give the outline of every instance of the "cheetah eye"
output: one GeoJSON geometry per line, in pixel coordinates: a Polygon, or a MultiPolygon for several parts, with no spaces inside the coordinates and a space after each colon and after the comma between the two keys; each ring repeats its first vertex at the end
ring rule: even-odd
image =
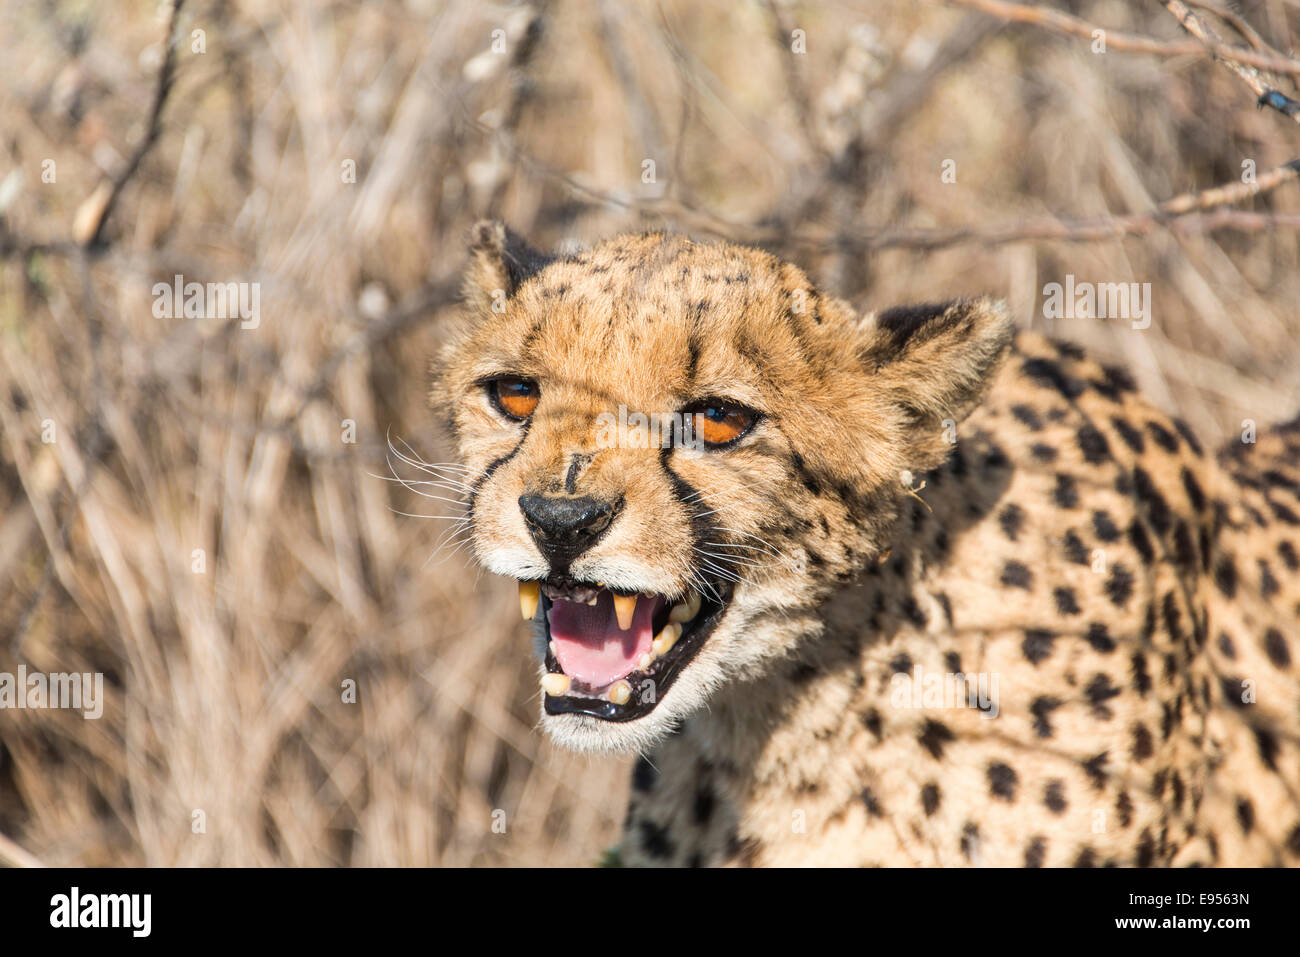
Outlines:
{"type": "Polygon", "coordinates": [[[503,376],[487,382],[487,388],[490,399],[497,409],[508,418],[517,421],[524,421],[535,411],[541,393],[536,382],[516,376],[503,376]]]}
{"type": "Polygon", "coordinates": [[[726,446],[740,439],[750,430],[759,418],[758,413],[736,403],[718,399],[708,399],[694,404],[684,410],[684,414],[692,417],[692,426],[695,433],[707,447],[717,448],[726,446]]]}

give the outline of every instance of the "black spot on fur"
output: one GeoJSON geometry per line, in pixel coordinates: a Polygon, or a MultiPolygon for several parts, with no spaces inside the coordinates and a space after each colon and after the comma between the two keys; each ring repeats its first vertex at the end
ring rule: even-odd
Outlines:
{"type": "Polygon", "coordinates": [[[1296,513],[1283,503],[1268,499],[1267,502],[1276,517],[1287,524],[1294,526],[1300,525],[1300,517],[1296,513]]]}
{"type": "Polygon", "coordinates": [[[659,772],[645,756],[641,756],[636,763],[633,772],[632,782],[634,790],[642,792],[651,791],[659,777],[659,772]]]}
{"type": "Polygon", "coordinates": [[[1033,576],[1029,569],[1021,562],[1014,560],[1008,560],[1003,567],[1000,579],[1001,583],[1009,587],[1018,587],[1028,590],[1032,587],[1033,576]]]}
{"type": "Polygon", "coordinates": [[[1220,651],[1226,658],[1235,660],[1236,656],[1235,646],[1229,635],[1221,632],[1217,640],[1217,644],[1220,651]]]}
{"type": "Polygon", "coordinates": [[[1155,855],[1155,846],[1153,838],[1149,830],[1144,829],[1141,834],[1137,849],[1137,866],[1144,868],[1152,866],[1155,855]]]}
{"type": "Polygon", "coordinates": [[[1270,770],[1277,772],[1277,758],[1279,747],[1277,740],[1273,733],[1263,728],[1254,727],[1254,734],[1261,759],[1270,770]]]}
{"type": "Polygon", "coordinates": [[[1198,512],[1204,509],[1206,501],[1204,493],[1194,476],[1187,468],[1183,467],[1180,474],[1185,491],[1191,504],[1198,512]]]}
{"type": "Polygon", "coordinates": [[[1099,510],[1093,512],[1093,526],[1098,539],[1105,542],[1113,542],[1118,540],[1121,534],[1108,513],[1104,511],[1099,510]]]}
{"type": "Polygon", "coordinates": [[[1043,387],[1053,388],[1068,399],[1077,398],[1085,389],[1081,381],[1068,375],[1062,371],[1058,364],[1051,360],[1039,358],[1026,359],[1023,368],[1025,374],[1043,387]]]}
{"type": "Polygon", "coordinates": [[[1055,635],[1051,632],[1039,629],[1026,630],[1024,641],[1022,641],[1022,651],[1026,659],[1032,663],[1037,664],[1046,659],[1051,653],[1055,635]]]}
{"type": "Polygon", "coordinates": [[[1290,833],[1286,841],[1286,847],[1290,854],[1296,857],[1300,857],[1300,824],[1297,824],[1290,833]]]}
{"type": "Polygon", "coordinates": [[[870,709],[861,716],[862,723],[873,735],[879,741],[882,737],[882,731],[881,718],[879,712],[874,709],[870,709]]]}
{"type": "Polygon", "coordinates": [[[868,813],[871,817],[881,817],[883,813],[882,807],[869,787],[864,787],[860,794],[860,798],[865,806],[868,813]]]}
{"type": "Polygon", "coordinates": [[[1076,597],[1072,589],[1064,587],[1059,587],[1054,590],[1054,600],[1059,613],[1072,615],[1080,613],[1080,608],[1077,602],[1076,597]]]}
{"type": "Polygon", "coordinates": [[[1181,418],[1173,418],[1173,424],[1179,433],[1187,443],[1197,457],[1203,456],[1203,450],[1197,438],[1188,425],[1181,418]]]}
{"type": "Polygon", "coordinates": [[[1105,766],[1108,760],[1108,751],[1103,751],[1083,762],[1083,767],[1094,787],[1098,790],[1102,790],[1106,782],[1108,775],[1105,766]]]}
{"type": "Polygon", "coordinates": [[[1034,443],[1030,449],[1031,455],[1040,462],[1047,464],[1054,462],[1058,456],[1058,450],[1052,446],[1041,443],[1034,443]]]}
{"type": "Polygon", "coordinates": [[[942,757],[945,746],[956,738],[951,730],[941,723],[931,720],[926,720],[918,739],[919,743],[928,751],[933,758],[938,759],[942,757]]]}
{"type": "Polygon", "coordinates": [[[1072,530],[1066,533],[1064,537],[1065,553],[1068,560],[1073,563],[1086,566],[1091,565],[1088,551],[1076,533],[1072,530]]]}
{"type": "Polygon", "coordinates": [[[1174,534],[1174,550],[1176,562],[1181,566],[1188,569],[1194,569],[1198,564],[1198,552],[1186,522],[1179,520],[1176,524],[1174,534]]]}
{"type": "Polygon", "coordinates": [[[1045,839],[1041,837],[1036,837],[1032,839],[1025,852],[1024,865],[1027,868],[1042,868],[1045,857],[1046,846],[1045,839]]]}
{"type": "Polygon", "coordinates": [[[902,600],[900,608],[903,614],[911,623],[919,628],[924,628],[928,623],[928,616],[912,594],[907,594],[902,600]]]}
{"type": "Polygon", "coordinates": [[[1264,559],[1258,559],[1257,561],[1260,572],[1260,589],[1262,594],[1266,597],[1271,597],[1277,594],[1280,590],[1280,586],[1277,580],[1272,573],[1270,564],[1264,559]]]}
{"type": "Polygon", "coordinates": [[[1108,675],[1099,672],[1092,679],[1085,690],[1085,694],[1093,710],[1094,715],[1104,720],[1108,720],[1113,716],[1107,701],[1119,695],[1122,691],[1112,684],[1108,675]]]}
{"type": "Polygon", "coordinates": [[[1096,856],[1093,849],[1085,846],[1079,854],[1073,865],[1076,868],[1092,868],[1096,867],[1096,856]]]}
{"type": "Polygon", "coordinates": [[[693,807],[693,816],[696,824],[705,825],[711,819],[716,802],[715,795],[708,785],[701,783],[696,792],[693,807]]]}
{"type": "Polygon", "coordinates": [[[1145,695],[1151,690],[1151,681],[1145,656],[1139,652],[1134,654],[1132,658],[1132,665],[1134,686],[1140,695],[1145,695]]]}
{"type": "Polygon", "coordinates": [[[644,820],[640,822],[641,843],[646,853],[655,858],[664,859],[672,857],[674,852],[674,846],[664,828],[648,820],[644,820]]]}
{"type": "MultiPolygon", "coordinates": [[[[947,622],[950,627],[953,623],[953,619],[951,603],[946,593],[941,592],[934,595],[935,598],[940,605],[944,613],[947,622]]],[[[961,669],[952,669],[956,671],[961,669]]]]}
{"type": "Polygon", "coordinates": [[[1224,596],[1230,599],[1235,597],[1237,582],[1237,573],[1232,556],[1223,556],[1216,565],[1214,571],[1214,579],[1217,586],[1224,596]]]}
{"type": "Polygon", "coordinates": [[[1178,606],[1176,596],[1172,590],[1165,595],[1162,604],[1162,615],[1166,630],[1175,643],[1182,643],[1185,637],[1181,626],[1181,612],[1178,606]]]}
{"type": "Polygon", "coordinates": [[[1060,779],[1050,781],[1045,788],[1044,797],[1044,804],[1052,813],[1057,814],[1064,812],[1068,805],[1064,795],[1064,784],[1060,779]]]}
{"type": "Polygon", "coordinates": [[[1111,421],[1121,438],[1132,451],[1139,454],[1144,451],[1145,443],[1142,433],[1125,420],[1119,417],[1112,417],[1111,421]]]}
{"type": "Polygon", "coordinates": [[[989,766],[987,773],[990,789],[990,793],[994,796],[1010,802],[1015,801],[1015,792],[1018,781],[1017,776],[1012,768],[1002,763],[995,763],[989,766]]]}
{"type": "Polygon", "coordinates": [[[1294,546],[1290,541],[1284,541],[1278,544],[1278,552],[1282,559],[1289,569],[1293,571],[1300,570],[1300,559],[1294,546]]]}
{"type": "Polygon", "coordinates": [[[1147,423],[1147,429],[1160,447],[1166,451],[1172,453],[1177,451],[1179,445],[1177,437],[1167,430],[1157,422],[1152,421],[1147,423]]]}
{"type": "Polygon", "coordinates": [[[1017,536],[1023,525],[1025,518],[1025,513],[1018,505],[1011,503],[1001,510],[998,520],[1005,535],[1013,542],[1017,540],[1017,536]]]}
{"type": "Polygon", "coordinates": [[[1094,650],[1103,653],[1112,653],[1116,647],[1114,639],[1110,636],[1106,625],[1102,623],[1092,623],[1089,627],[1086,639],[1094,650]]]}
{"type": "Polygon", "coordinates": [[[1103,434],[1090,424],[1085,424],[1078,429],[1077,438],[1079,447],[1086,461],[1092,464],[1098,464],[1108,459],[1110,455],[1109,445],[1103,434]]]}
{"type": "Polygon", "coordinates": [[[1050,722],[1051,713],[1061,705],[1061,701],[1053,697],[1047,696],[1039,696],[1031,702],[1030,711],[1034,718],[1033,727],[1036,734],[1042,738],[1052,738],[1054,731],[1050,722]]]}
{"type": "Polygon", "coordinates": [[[1073,477],[1059,472],[1056,476],[1056,483],[1053,493],[1054,500],[1059,507],[1067,509],[1075,508],[1078,503],[1078,494],[1077,485],[1073,477]]]}
{"type": "Polygon", "coordinates": [[[1042,422],[1034,409],[1030,406],[1022,404],[1018,404],[1012,407],[1011,411],[1014,417],[1032,431],[1039,431],[1042,427],[1042,422]]]}
{"type": "Polygon", "coordinates": [[[921,799],[923,811],[927,817],[932,816],[938,808],[941,802],[941,791],[938,785],[934,782],[930,782],[923,786],[921,793],[921,799]]]}
{"type": "Polygon", "coordinates": [[[1167,504],[1146,471],[1140,468],[1133,469],[1134,488],[1139,499],[1143,503],[1151,523],[1157,532],[1162,535],[1166,533],[1170,526],[1170,512],[1167,504]]]}
{"type": "Polygon", "coordinates": [[[1144,562],[1149,564],[1154,558],[1154,551],[1150,539],[1138,518],[1134,518],[1130,523],[1127,530],[1129,540],[1144,562]]]}
{"type": "Polygon", "coordinates": [[[891,660],[889,664],[892,671],[897,674],[906,674],[912,670],[913,664],[912,660],[906,653],[900,653],[891,660]]]}
{"type": "Polygon", "coordinates": [[[1236,816],[1243,833],[1249,834],[1253,828],[1255,823],[1255,814],[1252,802],[1247,798],[1239,795],[1236,804],[1236,816]]]}
{"type": "Polygon", "coordinates": [[[1151,734],[1144,724],[1140,723],[1134,726],[1133,733],[1134,743],[1132,752],[1135,760],[1142,761],[1154,754],[1153,739],[1151,734]]]}
{"type": "Polygon", "coordinates": [[[1117,562],[1113,567],[1111,575],[1105,586],[1106,592],[1112,603],[1121,608],[1125,607],[1133,592],[1134,582],[1133,575],[1122,565],[1117,562]]]}
{"type": "Polygon", "coordinates": [[[1132,822],[1133,804],[1131,799],[1126,791],[1121,791],[1116,802],[1116,808],[1121,827],[1127,828],[1132,822]]]}
{"type": "Polygon", "coordinates": [[[1289,649],[1280,631],[1275,628],[1269,628],[1266,632],[1264,638],[1264,647],[1270,661],[1279,669],[1287,669],[1291,663],[1291,657],[1289,649]]]}
{"type": "Polygon", "coordinates": [[[963,855],[969,862],[977,851],[978,845],[980,839],[978,827],[972,822],[967,822],[964,827],[960,841],[960,848],[963,855]]]}
{"type": "Polygon", "coordinates": [[[1128,371],[1121,367],[1113,365],[1103,365],[1103,373],[1106,381],[1115,389],[1121,392],[1135,392],[1137,387],[1128,371]]]}

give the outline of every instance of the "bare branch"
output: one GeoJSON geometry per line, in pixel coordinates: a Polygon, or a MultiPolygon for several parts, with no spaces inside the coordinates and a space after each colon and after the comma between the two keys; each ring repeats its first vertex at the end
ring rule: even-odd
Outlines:
{"type": "Polygon", "coordinates": [[[104,228],[124,188],[136,172],[144,158],[156,142],[161,130],[161,115],[173,85],[175,70],[176,27],[185,0],[172,0],[165,33],[165,46],[144,135],[117,176],[113,180],[107,198],[87,232],[86,246],[97,246],[101,241],[104,228]]]}
{"type": "MultiPolygon", "coordinates": [[[[1106,48],[1124,52],[1146,53],[1164,56],[1202,55],[1207,50],[1218,57],[1235,59],[1239,63],[1290,75],[1300,75],[1300,59],[1258,52],[1226,44],[1216,37],[1200,45],[1190,42],[1166,41],[1102,27],[1070,14],[1049,8],[995,0],[948,0],[957,5],[973,8],[1007,21],[1029,24],[1064,34],[1092,39],[1096,31],[1104,31],[1106,48]]],[[[1177,3],[1191,18],[1195,16],[1181,3],[1177,3]]],[[[1160,1],[1170,8],[1170,2],[1160,1]]]]}
{"type": "Polygon", "coordinates": [[[1259,106],[1267,105],[1290,117],[1300,124],[1300,103],[1276,90],[1264,80],[1259,71],[1260,66],[1281,73],[1300,73],[1300,62],[1290,61],[1294,66],[1289,71],[1271,63],[1261,63],[1254,55],[1243,49],[1224,44],[1212,28],[1184,3],[1179,0],[1160,0],[1185,29],[1199,40],[1218,61],[1244,81],[1257,94],[1259,106]]]}

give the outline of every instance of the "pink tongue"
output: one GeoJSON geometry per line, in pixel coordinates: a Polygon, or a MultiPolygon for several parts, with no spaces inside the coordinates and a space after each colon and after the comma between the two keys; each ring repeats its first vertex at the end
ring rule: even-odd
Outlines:
{"type": "Polygon", "coordinates": [[[556,658],[565,673],[597,689],[607,686],[631,673],[642,655],[650,651],[653,638],[653,618],[666,601],[661,597],[638,599],[631,626],[626,632],[619,628],[610,591],[602,590],[595,606],[558,599],[554,600],[548,616],[551,638],[554,642],[556,658]]]}

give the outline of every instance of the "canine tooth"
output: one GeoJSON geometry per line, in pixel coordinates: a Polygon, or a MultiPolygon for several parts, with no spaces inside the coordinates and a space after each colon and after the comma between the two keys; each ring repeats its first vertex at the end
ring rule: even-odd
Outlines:
{"type": "Polygon", "coordinates": [[[638,661],[638,670],[644,671],[648,669],[654,660],[652,653],[643,653],[638,661]]]}
{"type": "Polygon", "coordinates": [[[595,606],[598,604],[599,596],[597,595],[588,600],[585,604],[589,606],[595,606]]]}
{"type": "Polygon", "coordinates": [[[523,619],[530,620],[535,617],[539,602],[540,590],[538,582],[534,581],[520,581],[519,586],[519,594],[520,608],[523,619]]]}
{"type": "Polygon", "coordinates": [[[667,653],[676,643],[682,632],[682,627],[679,623],[670,621],[655,638],[652,643],[652,650],[655,656],[661,656],[667,653]]]}
{"type": "Polygon", "coordinates": [[[618,705],[623,705],[630,699],[632,690],[630,683],[625,680],[620,680],[613,685],[609,690],[608,695],[610,701],[618,705]]]}
{"type": "Polygon", "coordinates": [[[630,629],[635,611],[637,600],[637,595],[623,595],[613,594],[613,600],[617,618],[620,629],[625,631],[630,629]]]}
{"type": "Polygon", "coordinates": [[[541,678],[541,684],[544,691],[548,694],[554,697],[565,695],[569,689],[571,681],[570,676],[564,674],[548,673],[541,678]]]}
{"type": "Polygon", "coordinates": [[[552,656],[556,656],[556,648],[554,640],[548,642],[548,649],[552,655],[552,656]]]}
{"type": "Polygon", "coordinates": [[[687,601],[674,606],[670,612],[669,621],[683,623],[690,621],[698,614],[701,603],[701,595],[697,592],[690,592],[687,601]]]}

